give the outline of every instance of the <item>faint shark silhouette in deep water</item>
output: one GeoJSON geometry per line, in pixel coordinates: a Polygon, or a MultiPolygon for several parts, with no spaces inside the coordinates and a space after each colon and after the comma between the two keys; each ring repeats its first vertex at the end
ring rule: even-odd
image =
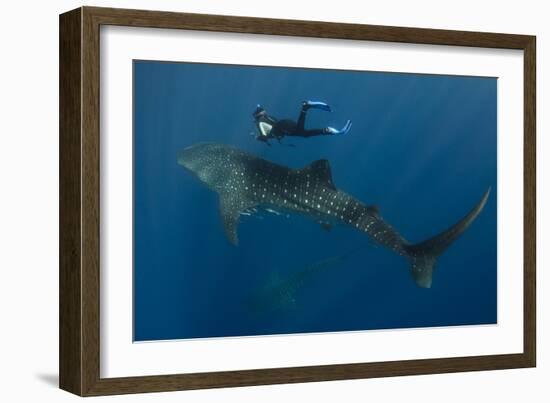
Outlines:
{"type": "Polygon", "coordinates": [[[338,266],[344,262],[355,253],[366,247],[366,244],[341,255],[331,257],[309,264],[304,268],[281,279],[276,272],[272,273],[265,284],[263,284],[252,293],[251,298],[247,301],[249,306],[257,313],[263,313],[294,308],[296,304],[295,298],[297,290],[314,277],[324,271],[338,266]]]}
{"type": "Polygon", "coordinates": [[[376,242],[403,256],[409,261],[411,274],[418,286],[428,288],[432,286],[432,275],[437,258],[464,232],[480,213],[486,203],[490,192],[490,187],[474,208],[454,225],[432,238],[416,244],[411,244],[392,227],[383,220],[376,207],[367,206],[336,188],[333,183],[331,171],[328,160],[318,160],[301,169],[294,169],[265,160],[233,147],[215,143],[199,143],[182,150],[178,156],[178,163],[195,175],[212,190],[219,194],[220,212],[227,237],[234,246],[238,244],[237,230],[240,214],[256,207],[260,207],[299,213],[314,217],[319,222],[336,221],[346,224],[366,233],[376,242]]]}

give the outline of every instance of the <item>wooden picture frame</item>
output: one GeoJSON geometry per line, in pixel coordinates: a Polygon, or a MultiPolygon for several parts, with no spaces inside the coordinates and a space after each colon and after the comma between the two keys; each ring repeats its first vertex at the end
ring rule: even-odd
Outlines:
{"type": "Polygon", "coordinates": [[[535,267],[536,220],[535,125],[535,74],[536,44],[534,36],[318,22],[100,8],[82,7],[60,15],[60,312],[60,388],[81,396],[103,395],[318,381],[532,367],[536,364],[535,267]],[[223,33],[244,33],[408,43],[524,50],[524,246],[524,300],[523,353],[495,355],[314,366],[115,378],[100,378],[99,254],[100,228],[99,116],[100,30],[101,25],[107,25],[211,31],[223,33]]]}

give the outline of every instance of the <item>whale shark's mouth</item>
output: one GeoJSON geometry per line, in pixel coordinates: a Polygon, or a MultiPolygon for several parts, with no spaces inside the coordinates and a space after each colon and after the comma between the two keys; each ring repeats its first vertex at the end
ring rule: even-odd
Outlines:
{"type": "Polygon", "coordinates": [[[204,146],[203,142],[202,143],[194,144],[186,147],[182,150],[177,153],[177,164],[181,165],[190,170],[193,170],[194,161],[197,161],[201,159],[200,151],[204,146]]]}
{"type": "Polygon", "coordinates": [[[177,163],[188,169],[189,169],[187,156],[187,152],[192,146],[184,149],[177,154],[177,163]]]}

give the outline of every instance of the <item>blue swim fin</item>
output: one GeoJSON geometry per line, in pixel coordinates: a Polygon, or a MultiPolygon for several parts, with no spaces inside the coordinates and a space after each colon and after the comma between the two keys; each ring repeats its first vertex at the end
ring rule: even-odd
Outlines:
{"type": "Polygon", "coordinates": [[[350,131],[352,124],[353,123],[349,120],[348,120],[342,129],[339,130],[332,127],[328,127],[327,126],[326,131],[328,134],[337,135],[341,135],[346,134],[350,131]]]}
{"type": "Polygon", "coordinates": [[[304,101],[303,104],[305,106],[309,109],[310,108],[318,109],[331,112],[331,110],[330,106],[326,103],[318,101],[314,101],[308,100],[306,101],[304,101]]]}

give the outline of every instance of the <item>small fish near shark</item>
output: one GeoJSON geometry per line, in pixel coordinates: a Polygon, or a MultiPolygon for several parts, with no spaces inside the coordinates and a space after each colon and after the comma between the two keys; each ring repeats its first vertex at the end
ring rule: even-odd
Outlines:
{"type": "Polygon", "coordinates": [[[410,272],[418,287],[430,288],[432,284],[432,276],[437,258],[467,229],[480,213],[485,205],[490,193],[490,187],[484,194],[476,205],[461,219],[446,230],[431,238],[416,244],[410,243],[382,218],[377,208],[365,205],[334,186],[329,162],[325,159],[317,160],[301,169],[294,169],[271,162],[231,146],[217,143],[199,143],[186,148],[178,154],[177,161],[209,188],[219,195],[220,212],[226,236],[232,244],[238,245],[237,229],[241,213],[246,212],[258,207],[307,215],[321,223],[332,222],[339,222],[366,233],[377,243],[406,258],[410,265],[410,272]]]}

